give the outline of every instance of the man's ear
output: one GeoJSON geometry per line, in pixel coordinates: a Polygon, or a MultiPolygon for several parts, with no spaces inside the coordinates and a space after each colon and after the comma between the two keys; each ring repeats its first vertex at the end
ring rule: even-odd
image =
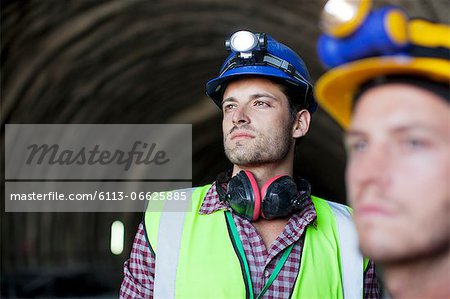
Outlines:
{"type": "Polygon", "coordinates": [[[293,127],[293,138],[298,138],[304,136],[308,132],[310,124],[311,119],[311,115],[309,111],[305,109],[304,109],[297,112],[293,127]]]}

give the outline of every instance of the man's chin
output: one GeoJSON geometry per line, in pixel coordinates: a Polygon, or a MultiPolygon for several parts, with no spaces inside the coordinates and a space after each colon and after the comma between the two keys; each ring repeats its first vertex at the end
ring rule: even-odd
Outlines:
{"type": "Polygon", "coordinates": [[[244,166],[246,166],[256,164],[260,164],[262,159],[258,155],[252,154],[256,152],[258,152],[250,149],[245,149],[245,151],[240,151],[242,150],[234,148],[236,149],[232,150],[226,150],[225,153],[229,161],[235,165],[244,166]]]}
{"type": "Polygon", "coordinates": [[[389,238],[389,232],[361,230],[365,233],[359,235],[360,249],[364,256],[368,257],[375,262],[387,263],[391,263],[399,260],[404,256],[407,251],[408,247],[403,244],[399,244],[395,238],[389,238]]]}
{"type": "Polygon", "coordinates": [[[228,158],[233,165],[236,165],[242,167],[250,167],[259,165],[264,164],[264,163],[265,162],[254,159],[251,159],[238,157],[234,158],[228,158]]]}

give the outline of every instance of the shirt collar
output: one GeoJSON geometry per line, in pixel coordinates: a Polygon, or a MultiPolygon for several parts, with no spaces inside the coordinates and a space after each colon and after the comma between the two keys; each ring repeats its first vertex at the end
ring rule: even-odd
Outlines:
{"type": "Polygon", "coordinates": [[[220,201],[219,196],[216,189],[216,183],[218,182],[215,182],[208,191],[206,195],[198,212],[200,214],[207,215],[205,214],[210,214],[219,210],[228,209],[230,208],[224,203],[225,202],[220,201]]]}

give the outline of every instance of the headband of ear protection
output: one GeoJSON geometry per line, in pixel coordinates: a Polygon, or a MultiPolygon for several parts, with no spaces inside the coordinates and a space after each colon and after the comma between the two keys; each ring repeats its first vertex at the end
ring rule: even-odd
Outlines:
{"type": "Polygon", "coordinates": [[[217,180],[216,187],[220,200],[228,203],[235,213],[251,221],[255,221],[260,218],[268,219],[282,218],[288,216],[297,211],[301,210],[302,204],[310,195],[310,186],[308,182],[304,180],[300,180],[301,186],[298,186],[290,176],[284,175],[279,175],[269,179],[262,187],[260,191],[256,181],[251,171],[243,170],[229,180],[227,192],[224,190],[219,180],[217,180]]]}

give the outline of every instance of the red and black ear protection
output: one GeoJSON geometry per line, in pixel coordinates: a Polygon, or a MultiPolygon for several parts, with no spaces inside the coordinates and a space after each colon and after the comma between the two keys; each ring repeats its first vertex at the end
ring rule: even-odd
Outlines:
{"type": "Polygon", "coordinates": [[[310,187],[308,181],[302,180],[302,184],[306,184],[300,189],[305,192],[299,192],[298,186],[290,176],[284,175],[275,176],[267,181],[260,190],[254,177],[250,171],[243,170],[229,180],[226,193],[223,189],[220,182],[216,182],[216,187],[220,200],[228,203],[235,213],[244,217],[251,221],[254,221],[260,218],[268,219],[281,218],[288,216],[301,209],[303,201],[310,196],[310,187]]]}

